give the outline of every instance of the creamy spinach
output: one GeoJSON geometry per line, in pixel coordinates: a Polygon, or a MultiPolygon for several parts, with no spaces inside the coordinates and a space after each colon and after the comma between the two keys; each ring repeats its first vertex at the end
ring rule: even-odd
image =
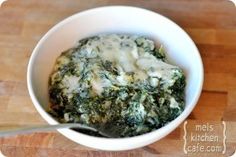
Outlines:
{"type": "Polygon", "coordinates": [[[183,71],[179,67],[169,64],[167,61],[162,47],[156,48],[153,41],[141,36],[131,35],[121,35],[111,34],[109,35],[100,35],[84,39],[79,41],[77,46],[64,52],[58,57],[49,81],[49,95],[51,104],[49,112],[62,123],[81,123],[98,129],[102,129],[111,132],[114,137],[126,137],[138,135],[152,131],[163,126],[178,116],[184,109],[184,100],[185,78],[183,71]]]}

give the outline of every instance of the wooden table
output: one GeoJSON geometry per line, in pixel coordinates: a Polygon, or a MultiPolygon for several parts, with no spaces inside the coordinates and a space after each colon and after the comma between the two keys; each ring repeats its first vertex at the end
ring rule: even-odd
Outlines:
{"type": "MultiPolygon", "coordinates": [[[[4,2],[0,10],[0,128],[3,129],[15,127],[35,125],[47,123],[40,116],[35,109],[29,97],[26,85],[26,72],[28,61],[33,49],[41,37],[54,25],[63,19],[73,14],[89,8],[108,5],[131,5],[146,8],[167,16],[178,24],[188,32],[195,42],[200,51],[203,60],[205,72],[205,77],[203,91],[196,107],[188,119],[194,120],[211,121],[226,121],[227,127],[227,148],[226,155],[229,156],[236,150],[236,8],[233,3],[227,0],[120,0],[90,0],[86,1],[78,0],[44,0],[40,1],[36,0],[9,0],[4,2]]],[[[82,146],[73,142],[56,132],[50,132],[36,133],[0,139],[0,149],[7,157],[46,156],[109,156],[154,156],[158,155],[163,156],[184,156],[182,134],[182,125],[165,138],[150,145],[136,150],[120,152],[107,152],[96,150],[82,146]]]]}

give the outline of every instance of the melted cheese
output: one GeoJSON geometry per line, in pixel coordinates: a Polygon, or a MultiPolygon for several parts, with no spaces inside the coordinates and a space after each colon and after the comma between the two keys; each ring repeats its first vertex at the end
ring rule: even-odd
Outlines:
{"type": "Polygon", "coordinates": [[[148,75],[141,69],[136,65],[136,62],[139,58],[138,49],[134,39],[126,39],[128,38],[122,39],[116,35],[103,35],[105,36],[100,36],[99,40],[92,41],[91,43],[85,46],[89,49],[94,49],[94,50],[98,48],[100,50],[99,55],[103,60],[108,60],[116,64],[117,68],[117,69],[121,69],[125,72],[134,72],[136,77],[134,78],[142,80],[146,79],[148,75]]]}
{"type": "MultiPolygon", "coordinates": [[[[154,77],[161,78],[164,83],[165,89],[174,84],[174,80],[172,79],[173,75],[173,71],[176,67],[159,60],[154,56],[147,52],[140,50],[135,42],[136,36],[128,37],[121,38],[120,36],[114,34],[112,35],[100,35],[97,40],[91,40],[85,45],[84,49],[90,52],[97,52],[98,56],[100,56],[104,61],[107,60],[113,62],[118,70],[119,70],[120,74],[116,79],[120,85],[124,85],[128,84],[130,80],[124,72],[134,72],[134,80],[143,80],[149,77],[154,77]]],[[[105,87],[108,85],[103,81],[99,80],[92,80],[92,85],[97,94],[101,94],[103,90],[103,87],[105,87]]],[[[157,85],[157,81],[152,83],[153,87],[157,85]]]]}
{"type": "Polygon", "coordinates": [[[111,82],[109,80],[105,79],[100,79],[98,76],[96,79],[92,79],[91,82],[92,87],[96,94],[101,95],[102,91],[103,93],[103,88],[106,87],[107,87],[111,86],[111,82]]]}
{"type": "MultiPolygon", "coordinates": [[[[177,67],[166,63],[158,59],[154,56],[148,52],[142,51],[140,49],[135,42],[136,36],[126,36],[122,38],[118,35],[112,34],[114,35],[100,35],[98,39],[94,40],[89,40],[87,44],[83,48],[81,53],[88,58],[93,58],[98,55],[102,60],[106,60],[111,61],[115,65],[118,70],[120,75],[115,78],[118,84],[123,85],[127,85],[129,82],[134,81],[147,79],[149,77],[154,78],[150,80],[151,85],[155,87],[158,85],[158,80],[155,78],[161,78],[164,83],[164,87],[166,89],[174,83],[173,76],[173,70],[177,68],[177,67]],[[126,72],[133,72],[134,74],[133,78],[126,74],[126,72]]],[[[96,94],[100,95],[103,91],[103,88],[111,86],[112,84],[110,80],[99,77],[96,73],[102,69],[95,63],[92,67],[94,76],[91,81],[92,87],[96,94]]],[[[64,76],[63,83],[66,87],[66,93],[71,93],[78,88],[77,85],[79,78],[74,76],[64,76]]],[[[62,64],[70,62],[67,57],[61,57],[59,61],[62,64]]],[[[84,68],[82,63],[77,67],[82,71],[80,68],[84,68]]]]}
{"type": "Polygon", "coordinates": [[[62,80],[62,84],[65,88],[63,89],[63,93],[67,95],[68,95],[69,98],[72,98],[73,96],[73,92],[79,89],[79,83],[78,85],[79,77],[73,76],[71,76],[65,75],[63,79],[62,80]]]}
{"type": "MultiPolygon", "coordinates": [[[[99,56],[104,60],[108,60],[116,64],[117,68],[118,69],[122,69],[122,71],[127,72],[134,72],[135,76],[135,80],[143,80],[147,78],[148,76],[161,78],[165,80],[171,80],[172,78],[171,79],[173,72],[170,70],[176,67],[166,63],[159,60],[155,57],[147,52],[141,51],[138,48],[135,42],[135,37],[131,38],[121,38],[117,35],[101,35],[99,39],[100,40],[95,40],[86,45],[86,49],[92,50],[99,49],[99,56]]],[[[122,75],[116,79],[123,85],[127,83],[127,82],[124,75],[122,77],[122,75]]]]}
{"type": "Polygon", "coordinates": [[[176,101],[172,96],[170,99],[170,108],[176,108],[180,109],[178,102],[176,102],[176,101]]]}
{"type": "Polygon", "coordinates": [[[156,77],[161,78],[165,80],[171,80],[172,78],[172,73],[173,75],[172,69],[176,68],[175,66],[168,64],[162,61],[158,60],[153,56],[149,54],[145,54],[145,55],[141,57],[137,60],[137,64],[139,68],[146,71],[148,75],[152,77],[156,77]]]}

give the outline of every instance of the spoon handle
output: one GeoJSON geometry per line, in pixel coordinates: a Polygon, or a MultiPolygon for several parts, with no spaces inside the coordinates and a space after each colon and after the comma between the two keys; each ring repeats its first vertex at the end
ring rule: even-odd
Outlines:
{"type": "Polygon", "coordinates": [[[0,137],[15,136],[13,135],[24,134],[35,132],[52,131],[57,129],[70,128],[76,128],[88,130],[92,131],[97,132],[97,130],[91,127],[76,123],[67,123],[65,124],[49,125],[44,125],[28,127],[12,129],[8,130],[0,131],[0,137]]]}

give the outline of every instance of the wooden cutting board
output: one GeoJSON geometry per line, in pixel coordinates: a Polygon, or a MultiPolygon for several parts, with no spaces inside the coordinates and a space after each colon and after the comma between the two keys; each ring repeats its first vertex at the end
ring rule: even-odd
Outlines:
{"type": "MultiPolygon", "coordinates": [[[[0,12],[0,129],[4,129],[25,126],[37,125],[46,123],[40,116],[34,108],[27,91],[26,82],[26,72],[28,61],[34,47],[41,37],[54,25],[63,19],[73,14],[89,8],[108,5],[131,5],[146,8],[167,16],[181,26],[193,39],[200,51],[203,60],[205,72],[205,77],[203,89],[200,99],[196,107],[188,119],[194,121],[201,120],[204,122],[212,121],[217,122],[225,121],[227,125],[226,133],[227,137],[226,144],[226,156],[232,155],[236,147],[236,8],[234,4],[227,0],[120,0],[90,0],[86,1],[78,0],[44,0],[40,1],[36,0],[8,0],[1,5],[0,12]]],[[[183,125],[182,125],[166,137],[148,146],[135,150],[120,152],[107,152],[93,149],[82,146],[73,142],[56,132],[50,132],[36,133],[0,139],[0,149],[5,156],[12,157],[18,157],[37,156],[41,157],[50,156],[56,157],[83,156],[163,156],[184,156],[183,145],[183,125]]]]}

